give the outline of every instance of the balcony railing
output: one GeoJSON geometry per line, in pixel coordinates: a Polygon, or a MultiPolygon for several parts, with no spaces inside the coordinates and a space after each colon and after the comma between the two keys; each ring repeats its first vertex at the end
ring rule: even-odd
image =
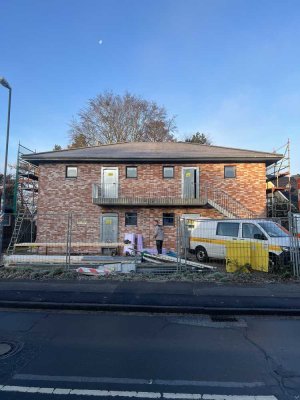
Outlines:
{"type": "Polygon", "coordinates": [[[206,204],[206,199],[200,196],[199,190],[196,184],[187,185],[183,188],[178,183],[176,184],[169,181],[168,184],[163,184],[155,183],[146,185],[145,183],[129,186],[122,182],[122,185],[113,183],[111,184],[93,184],[92,197],[93,203],[99,205],[107,205],[111,206],[115,205],[146,206],[198,206],[206,204]]]}

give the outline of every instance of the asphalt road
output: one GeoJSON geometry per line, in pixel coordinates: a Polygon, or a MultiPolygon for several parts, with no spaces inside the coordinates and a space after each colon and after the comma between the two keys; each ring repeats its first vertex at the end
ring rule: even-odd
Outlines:
{"type": "MultiPolygon", "coordinates": [[[[254,400],[254,396],[274,396],[278,399],[298,399],[300,395],[300,319],[279,317],[245,317],[227,321],[212,320],[209,316],[165,315],[107,313],[16,311],[0,311],[0,342],[12,342],[13,352],[0,357],[0,400],[48,400],[52,399],[75,400],[122,398],[156,399],[224,399],[219,395],[232,396],[251,396],[242,399],[254,400]]],[[[265,400],[265,397],[256,397],[255,400],[265,400]]]]}

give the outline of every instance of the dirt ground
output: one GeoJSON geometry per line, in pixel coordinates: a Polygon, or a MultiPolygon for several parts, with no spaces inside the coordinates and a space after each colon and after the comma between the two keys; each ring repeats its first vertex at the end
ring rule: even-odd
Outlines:
{"type": "Polygon", "coordinates": [[[164,273],[163,268],[160,268],[160,271],[155,273],[145,273],[139,272],[126,274],[118,273],[96,276],[88,276],[77,273],[75,268],[64,268],[55,266],[39,268],[40,267],[4,267],[0,269],[0,279],[11,280],[21,279],[46,280],[94,280],[141,281],[163,281],[204,282],[211,282],[223,284],[229,283],[244,284],[255,284],[280,282],[289,283],[300,283],[300,278],[292,275],[291,271],[287,270],[280,271],[276,273],[269,273],[247,270],[243,270],[232,273],[227,273],[224,265],[215,263],[216,270],[212,271],[202,271],[195,269],[182,270],[181,272],[172,272],[164,273]]]}

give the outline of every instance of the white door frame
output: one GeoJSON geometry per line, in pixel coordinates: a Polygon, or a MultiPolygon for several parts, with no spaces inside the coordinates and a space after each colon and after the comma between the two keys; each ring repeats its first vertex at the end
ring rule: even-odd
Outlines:
{"type": "Polygon", "coordinates": [[[113,217],[117,218],[117,242],[119,238],[119,213],[115,212],[102,212],[100,215],[100,241],[103,241],[103,217],[113,217]]]}
{"type": "Polygon", "coordinates": [[[190,169],[196,170],[196,175],[197,189],[196,194],[197,198],[199,198],[200,188],[200,182],[199,175],[200,177],[199,167],[182,167],[181,180],[181,193],[182,199],[184,196],[184,174],[185,170],[190,169]]]}
{"type": "MultiPolygon", "coordinates": [[[[104,171],[107,170],[111,170],[116,171],[116,196],[112,196],[117,198],[119,193],[119,168],[117,167],[116,167],[105,166],[101,167],[101,182],[100,187],[102,183],[104,185],[105,185],[104,178],[104,171]]],[[[102,191],[104,190],[105,193],[104,187],[103,185],[102,191]]],[[[105,195],[104,197],[106,197],[105,195]]]]}
{"type": "Polygon", "coordinates": [[[109,169],[117,171],[116,175],[117,179],[117,183],[119,183],[119,169],[118,167],[102,166],[101,169],[101,182],[103,185],[104,181],[104,170],[105,170],[109,169]]]}

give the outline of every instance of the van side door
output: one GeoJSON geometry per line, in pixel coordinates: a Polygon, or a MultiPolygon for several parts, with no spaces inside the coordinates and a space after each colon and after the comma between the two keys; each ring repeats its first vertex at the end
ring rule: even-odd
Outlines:
{"type": "Polygon", "coordinates": [[[223,259],[226,257],[226,241],[237,240],[239,236],[240,222],[229,221],[227,222],[223,221],[217,223],[216,234],[216,238],[215,255],[212,257],[223,259]]]}

